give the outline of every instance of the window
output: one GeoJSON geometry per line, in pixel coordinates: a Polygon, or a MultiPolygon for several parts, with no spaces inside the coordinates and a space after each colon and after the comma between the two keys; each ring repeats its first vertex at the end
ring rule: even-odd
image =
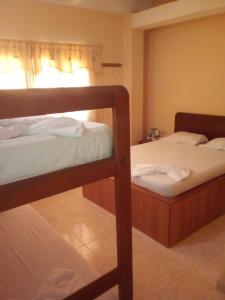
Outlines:
{"type": "MultiPolygon", "coordinates": [[[[42,70],[34,79],[34,83],[33,87],[38,88],[45,88],[68,87],[75,87],[88,86],[90,85],[89,72],[87,69],[77,69],[72,73],[61,72],[55,68],[49,66],[45,66],[42,70]]],[[[15,60],[11,61],[15,63],[16,68],[9,72],[0,74],[0,89],[21,89],[26,88],[26,79],[25,72],[22,67],[19,61],[15,60]]],[[[84,121],[88,119],[88,111],[79,111],[77,112],[70,112],[62,114],[56,114],[55,117],[60,115],[75,118],[84,121]]]]}
{"type": "MultiPolygon", "coordinates": [[[[34,83],[35,81],[34,86],[38,88],[44,88],[67,87],[77,87],[88,86],[90,85],[89,72],[87,69],[77,69],[73,71],[73,73],[60,72],[60,71],[53,67],[48,66],[44,66],[42,70],[35,78],[34,83]]],[[[70,112],[62,114],[61,115],[78,119],[84,121],[88,119],[88,111],[80,111],[76,112],[70,112]]]]}
{"type": "MultiPolygon", "coordinates": [[[[92,80],[93,80],[95,73],[99,71],[101,67],[100,58],[100,46],[48,43],[20,41],[4,40],[0,40],[0,89],[38,88],[72,87],[85,86],[90,85],[90,72],[92,80]]],[[[82,120],[86,120],[89,112],[74,112],[66,114],[66,115],[75,117],[82,120]]]]}

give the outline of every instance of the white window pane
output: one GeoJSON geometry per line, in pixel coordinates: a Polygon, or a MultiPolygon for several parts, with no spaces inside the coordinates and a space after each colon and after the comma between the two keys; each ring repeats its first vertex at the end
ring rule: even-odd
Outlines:
{"type": "Polygon", "coordinates": [[[35,87],[40,88],[50,88],[59,87],[60,85],[60,71],[55,68],[53,68],[48,66],[44,66],[42,72],[39,73],[35,78],[35,87]]]}
{"type": "Polygon", "coordinates": [[[74,118],[78,120],[85,121],[88,119],[89,112],[87,111],[76,111],[74,112],[70,112],[62,114],[65,115],[63,116],[74,118]]]}
{"type": "Polygon", "coordinates": [[[26,80],[25,73],[23,69],[20,61],[17,57],[9,56],[0,56],[0,89],[19,89],[26,88],[26,80]]]}
{"type": "Polygon", "coordinates": [[[21,89],[26,88],[26,81],[24,71],[20,69],[18,69],[5,74],[0,73],[0,89],[21,89]]]}
{"type": "MultiPolygon", "coordinates": [[[[44,66],[41,72],[36,76],[35,81],[35,87],[42,88],[66,87],[77,87],[88,86],[90,85],[89,72],[87,69],[77,69],[72,73],[61,72],[55,68],[47,66],[44,66]]],[[[88,111],[80,111],[78,112],[70,112],[62,114],[61,115],[70,117],[75,118],[79,120],[83,120],[84,121],[88,119],[88,111]]]]}

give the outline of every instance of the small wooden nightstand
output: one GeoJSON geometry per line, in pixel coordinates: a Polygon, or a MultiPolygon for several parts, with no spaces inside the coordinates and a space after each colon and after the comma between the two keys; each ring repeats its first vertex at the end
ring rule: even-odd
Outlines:
{"type": "Polygon", "coordinates": [[[155,141],[159,139],[159,136],[158,138],[150,139],[152,138],[146,139],[145,139],[138,141],[138,144],[141,144],[155,141]]]}

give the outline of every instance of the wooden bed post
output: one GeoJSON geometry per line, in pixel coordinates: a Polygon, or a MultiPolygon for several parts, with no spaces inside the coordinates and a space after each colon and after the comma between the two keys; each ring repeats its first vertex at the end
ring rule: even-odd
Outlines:
{"type": "Polygon", "coordinates": [[[129,123],[129,97],[127,91],[120,86],[115,96],[115,106],[113,109],[113,119],[114,141],[114,152],[116,163],[115,188],[116,219],[117,235],[117,254],[119,274],[119,300],[129,300],[133,299],[133,287],[132,264],[132,225],[131,202],[131,186],[130,163],[130,150],[128,154],[126,149],[130,149],[130,139],[129,123]]]}

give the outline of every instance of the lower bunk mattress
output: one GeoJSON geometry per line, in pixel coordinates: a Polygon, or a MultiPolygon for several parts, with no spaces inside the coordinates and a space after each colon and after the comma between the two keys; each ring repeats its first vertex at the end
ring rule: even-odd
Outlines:
{"type": "MultiPolygon", "coordinates": [[[[3,212],[0,215],[0,296],[0,300],[60,300],[65,298],[86,284],[97,278],[96,274],[91,270],[81,256],[65,241],[28,205],[3,212]]],[[[97,299],[116,299],[116,296],[109,291],[97,299]]]]}

